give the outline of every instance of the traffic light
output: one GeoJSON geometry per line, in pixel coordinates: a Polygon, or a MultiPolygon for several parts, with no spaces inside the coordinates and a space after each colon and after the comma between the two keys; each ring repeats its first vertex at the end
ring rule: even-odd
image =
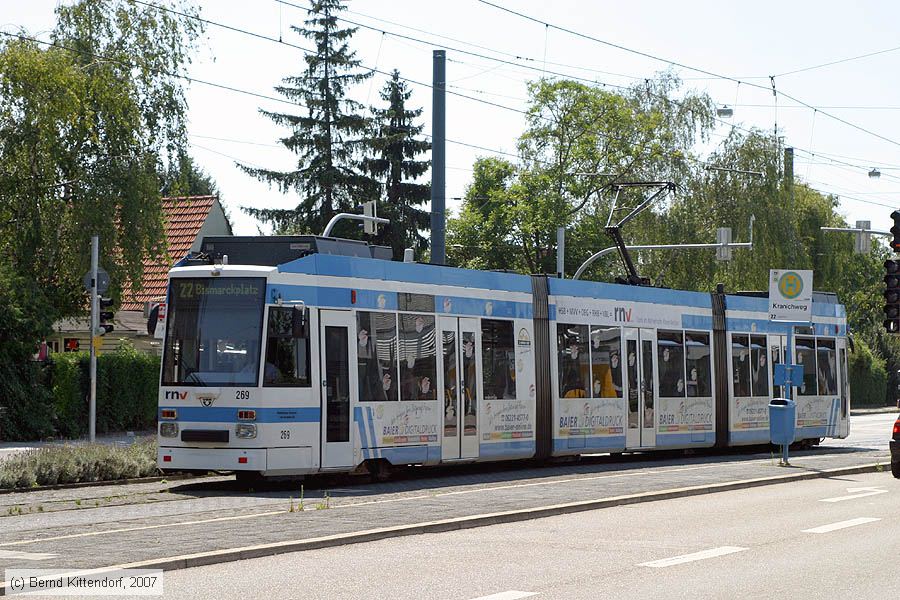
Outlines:
{"type": "Polygon", "coordinates": [[[889,231],[894,235],[890,245],[895,252],[900,252],[900,210],[896,210],[890,214],[894,224],[889,231]]]}
{"type": "Polygon", "coordinates": [[[900,260],[889,260],[885,261],[884,265],[886,274],[884,278],[886,288],[884,292],[885,303],[884,310],[886,318],[883,324],[888,333],[900,333],[900,260]]]}
{"type": "Polygon", "coordinates": [[[99,297],[99,325],[97,333],[99,336],[113,331],[114,327],[111,321],[112,321],[114,314],[111,310],[104,310],[111,307],[113,303],[112,298],[107,298],[99,297]]]}

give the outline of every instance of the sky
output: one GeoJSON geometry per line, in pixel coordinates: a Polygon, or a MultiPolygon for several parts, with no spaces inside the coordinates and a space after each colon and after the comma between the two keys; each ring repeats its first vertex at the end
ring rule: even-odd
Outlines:
{"type": "MultiPolygon", "coordinates": [[[[397,68],[413,90],[410,105],[423,108],[424,133],[431,132],[432,50],[447,50],[447,112],[446,191],[448,209],[458,209],[477,157],[515,152],[516,139],[523,131],[528,82],[552,73],[581,77],[612,86],[629,85],[671,69],[684,80],[684,89],[707,92],[719,106],[733,107],[733,117],[718,122],[710,146],[714,148],[733,127],[771,129],[776,126],[786,145],[796,147],[795,175],[816,189],[839,196],[841,213],[852,226],[858,220],[869,220],[873,229],[888,231],[891,211],[900,205],[900,60],[900,4],[887,1],[772,1],[738,2],[631,0],[627,2],[606,0],[489,0],[531,18],[515,15],[480,0],[349,0],[343,17],[362,25],[349,42],[363,66],[387,73],[397,68]],[[882,173],[879,179],[867,175],[873,167],[882,173]]],[[[191,152],[199,166],[214,178],[238,236],[270,231],[242,211],[241,207],[293,208],[300,201],[296,193],[282,194],[237,169],[235,163],[287,170],[296,167],[296,156],[276,143],[287,132],[259,114],[259,110],[294,111],[288,104],[193,82],[187,88],[191,152]]],[[[284,77],[301,73],[304,52],[290,46],[210,24],[188,73],[193,78],[277,98],[273,88],[284,77]]],[[[305,19],[309,0],[200,0],[201,16],[217,23],[308,48],[313,44],[290,29],[305,19]]],[[[21,28],[48,40],[58,0],[0,0],[0,29],[11,32],[21,28]]],[[[352,90],[352,98],[376,105],[387,75],[378,74],[352,90]]],[[[720,223],[735,229],[735,241],[742,241],[746,223],[720,223]]]]}

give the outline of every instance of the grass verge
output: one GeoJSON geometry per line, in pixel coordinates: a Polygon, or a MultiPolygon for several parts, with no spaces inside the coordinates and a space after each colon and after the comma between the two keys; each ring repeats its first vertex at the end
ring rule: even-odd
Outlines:
{"type": "Polygon", "coordinates": [[[0,489],[18,489],[61,484],[117,480],[152,476],[158,474],[156,463],[157,447],[155,439],[145,439],[128,446],[120,446],[96,444],[53,446],[25,451],[0,462],[0,489]]]}

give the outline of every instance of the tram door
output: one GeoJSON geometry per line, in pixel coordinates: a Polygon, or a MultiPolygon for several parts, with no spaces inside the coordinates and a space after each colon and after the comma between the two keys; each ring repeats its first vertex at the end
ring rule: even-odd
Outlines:
{"type": "Polygon", "coordinates": [[[353,452],[351,434],[351,421],[352,407],[357,404],[357,369],[350,366],[357,365],[356,344],[352,343],[350,335],[354,328],[354,318],[351,312],[322,310],[320,314],[320,354],[322,379],[321,384],[321,433],[322,445],[321,468],[353,467],[353,452]]]}
{"type": "Polygon", "coordinates": [[[654,380],[655,364],[655,331],[646,329],[625,328],[624,333],[628,407],[628,424],[626,432],[626,447],[630,449],[635,448],[646,448],[655,446],[657,413],[656,409],[654,380]]]}
{"type": "Polygon", "coordinates": [[[848,360],[846,342],[846,338],[837,338],[836,342],[836,346],[838,357],[838,370],[840,374],[839,393],[840,391],[839,436],[846,437],[849,433],[849,417],[850,389],[848,375],[848,360]]]}
{"type": "Polygon", "coordinates": [[[480,388],[482,380],[481,346],[477,318],[440,317],[442,360],[440,390],[442,399],[443,413],[442,460],[478,458],[479,453],[479,399],[483,394],[480,388]]]}
{"type": "Polygon", "coordinates": [[[773,398],[784,398],[785,391],[783,386],[775,386],[774,379],[775,365],[784,364],[787,353],[787,337],[779,335],[769,335],[768,340],[769,350],[773,376],[772,389],[773,398]]]}

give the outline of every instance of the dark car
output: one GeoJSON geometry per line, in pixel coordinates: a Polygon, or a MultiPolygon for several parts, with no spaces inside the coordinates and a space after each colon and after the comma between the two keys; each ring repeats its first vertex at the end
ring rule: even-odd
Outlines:
{"type": "Polygon", "coordinates": [[[893,429],[892,438],[890,441],[891,463],[891,469],[892,473],[895,478],[900,478],[900,417],[898,417],[894,424],[893,429]]]}

